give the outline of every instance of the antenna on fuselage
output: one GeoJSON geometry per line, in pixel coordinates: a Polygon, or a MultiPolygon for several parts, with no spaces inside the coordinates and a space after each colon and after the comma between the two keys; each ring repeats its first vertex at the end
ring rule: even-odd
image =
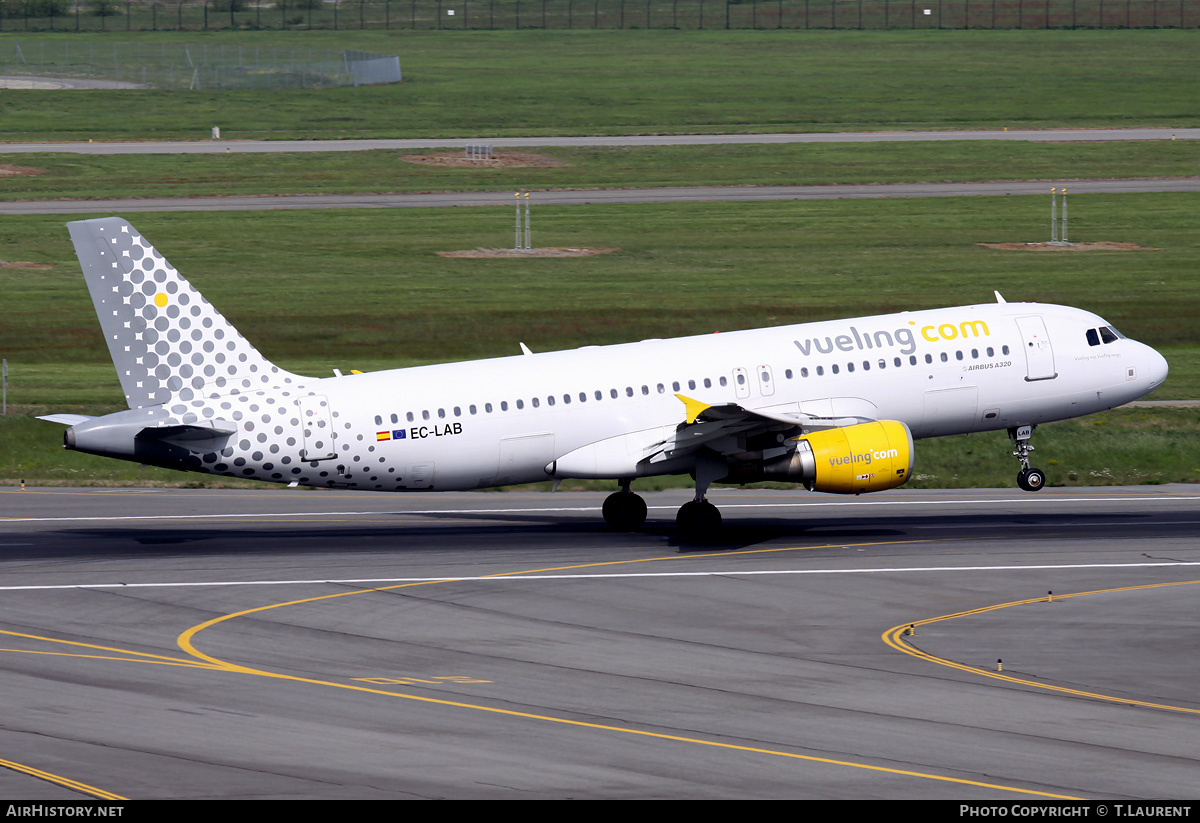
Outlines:
{"type": "Polygon", "coordinates": [[[998,303],[1002,304],[1006,303],[1006,301],[999,292],[998,290],[994,290],[994,294],[998,303]]]}

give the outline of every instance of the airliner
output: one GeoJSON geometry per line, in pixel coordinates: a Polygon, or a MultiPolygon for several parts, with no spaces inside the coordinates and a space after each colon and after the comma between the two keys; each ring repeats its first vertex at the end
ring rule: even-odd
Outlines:
{"type": "Polygon", "coordinates": [[[675,522],[681,537],[711,534],[722,525],[720,511],[705,498],[711,484],[791,481],[814,491],[854,495],[898,487],[912,477],[915,439],[1005,429],[1020,467],[1016,483],[1029,492],[1043,488],[1046,474],[1030,465],[1031,435],[1038,425],[1113,408],[1145,395],[1165,381],[1169,365],[1156,350],[1126,337],[1097,315],[1077,308],[1037,303],[991,303],[560,351],[518,354],[510,357],[317,378],[288,373],[265,358],[127,221],[110,217],[67,224],[129,409],[99,417],[59,414],[42,418],[67,425],[63,443],[68,449],[175,469],[303,486],[380,491],[464,490],[567,478],[609,479],[619,486],[603,503],[603,518],[615,530],[636,530],[646,519],[646,504],[630,487],[638,477],[687,474],[695,479],[695,497],[680,508],[675,522]]]}

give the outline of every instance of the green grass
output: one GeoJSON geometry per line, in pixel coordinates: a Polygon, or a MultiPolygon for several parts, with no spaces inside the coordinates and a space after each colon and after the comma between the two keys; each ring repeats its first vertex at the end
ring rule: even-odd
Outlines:
{"type": "MultiPolygon", "coordinates": [[[[1118,410],[1039,427],[1034,439],[1037,450],[1035,464],[1047,471],[1049,485],[1090,486],[1188,482],[1200,482],[1200,409],[1119,409],[1118,410]]],[[[0,417],[0,485],[17,485],[23,480],[31,486],[78,485],[146,486],[155,485],[262,487],[266,485],[235,479],[177,472],[63,450],[61,446],[61,426],[24,416],[0,417]]],[[[906,487],[921,488],[1014,487],[1017,465],[1004,432],[992,432],[917,441],[914,474],[906,487]]],[[[642,479],[636,487],[644,491],[691,486],[686,476],[642,479]]],[[[611,489],[615,484],[604,481],[566,481],[564,489],[611,489]]],[[[536,487],[549,489],[548,483],[536,487]]]]}
{"type": "Polygon", "coordinates": [[[1059,183],[1074,179],[1188,176],[1200,174],[1200,141],[1099,142],[1078,144],[974,141],[871,144],[792,144],[776,146],[727,146],[525,149],[566,165],[546,168],[437,167],[402,161],[404,157],[429,153],[424,151],[375,151],[332,153],[100,156],[56,154],[0,155],[0,163],[38,169],[38,174],[0,177],[0,200],[223,196],[254,194],[346,194],[438,191],[729,185],[799,185],[1040,179],[1059,183]]]}
{"type": "MultiPolygon", "coordinates": [[[[1080,195],[1072,200],[1072,239],[1133,242],[1154,251],[1029,253],[983,249],[978,242],[1047,240],[1046,197],[1023,197],[536,208],[536,245],[620,247],[616,254],[574,259],[445,259],[436,251],[510,245],[513,213],[507,208],[143,214],[134,224],[269,357],[293,371],[327,374],[333,367],[370,369],[511,354],[519,341],[541,350],[989,301],[995,288],[1009,299],[1061,303],[1093,309],[1131,336],[1176,353],[1185,363],[1160,392],[1160,398],[1200,399],[1200,373],[1189,367],[1200,344],[1196,323],[1197,198],[1195,194],[1080,195]]],[[[0,269],[0,293],[5,297],[0,349],[10,366],[10,403],[20,410],[96,407],[119,403],[111,366],[61,217],[10,216],[0,243],[0,259],[50,263],[49,270],[0,269]]]]}
{"type": "MultiPolygon", "coordinates": [[[[1154,247],[1154,251],[1033,254],[982,249],[979,242],[1047,240],[1046,197],[534,208],[536,245],[616,246],[617,254],[583,259],[448,260],[435,251],[511,244],[510,209],[139,214],[135,224],[270,358],[299,373],[383,368],[514,353],[520,340],[539,350],[986,301],[997,288],[1009,299],[1064,303],[1094,309],[1128,334],[1164,350],[1173,375],[1155,399],[1200,399],[1200,336],[1195,328],[1198,197],[1188,194],[1074,196],[1071,239],[1122,241],[1154,247]]],[[[224,33],[204,36],[209,44],[345,47],[402,54],[407,82],[394,86],[302,92],[7,92],[0,99],[0,140],[205,138],[214,124],[229,138],[457,136],[1158,125],[1196,126],[1200,60],[1196,32],[519,32],[224,33]]],[[[503,171],[436,169],[400,163],[395,152],[305,156],[119,157],[12,156],[4,162],[44,168],[40,176],[0,179],[0,199],[261,193],[959,180],[1190,175],[1197,172],[1195,143],[1063,145],[1022,143],[548,150],[568,167],[503,171]]],[[[203,483],[210,480],[62,451],[59,427],[25,416],[54,411],[101,413],[121,408],[121,395],[60,217],[6,217],[0,259],[51,263],[51,269],[0,269],[0,354],[10,362],[9,417],[0,420],[0,482],[203,483]]],[[[1052,482],[1087,484],[1196,480],[1197,413],[1191,410],[1120,411],[1042,428],[1037,453],[1052,482]]],[[[993,433],[919,443],[917,486],[1012,485],[1014,468],[1004,436],[993,433]]],[[[193,33],[102,37],[102,42],[185,42],[193,33]]]]}
{"type": "MultiPolygon", "coordinates": [[[[1200,59],[1196,31],[678,31],[538,31],[454,32],[209,32],[201,38],[207,46],[346,48],[400,55],[406,79],[402,84],[309,91],[217,92],[8,90],[0,100],[0,140],[207,139],[214,124],[229,138],[306,138],[725,132],[1157,125],[1182,127],[1199,123],[1200,59]]],[[[39,34],[76,43],[189,43],[202,37],[194,33],[39,34]]]]}

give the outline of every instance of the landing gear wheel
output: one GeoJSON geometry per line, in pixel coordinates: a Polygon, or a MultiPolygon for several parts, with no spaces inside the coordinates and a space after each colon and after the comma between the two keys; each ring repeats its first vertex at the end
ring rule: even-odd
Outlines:
{"type": "Polygon", "coordinates": [[[719,511],[716,506],[706,501],[698,501],[694,500],[683,505],[678,512],[676,522],[678,535],[682,539],[697,541],[715,539],[721,528],[722,519],[719,511]]]}
{"type": "Polygon", "coordinates": [[[1024,468],[1019,473],[1017,477],[1017,483],[1020,488],[1026,491],[1035,492],[1043,488],[1046,479],[1043,471],[1036,468],[1024,468]]]}
{"type": "Polygon", "coordinates": [[[638,495],[628,491],[620,491],[607,496],[602,508],[603,517],[608,525],[616,531],[631,531],[638,528],[645,522],[647,514],[647,507],[645,501],[638,495]]]}

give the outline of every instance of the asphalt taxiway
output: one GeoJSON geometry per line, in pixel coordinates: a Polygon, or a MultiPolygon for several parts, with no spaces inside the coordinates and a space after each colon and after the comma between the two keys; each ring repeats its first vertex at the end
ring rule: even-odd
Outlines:
{"type": "Polygon", "coordinates": [[[679,546],[671,524],[686,491],[650,494],[646,528],[620,535],[602,527],[599,493],[386,495],[335,492],[148,489],[0,489],[0,689],[7,705],[0,740],[0,794],[26,798],[725,798],[1197,798],[1200,765],[1196,585],[1200,580],[1200,487],[1150,486],[1131,488],[1049,488],[1036,495],[1007,490],[894,491],[859,499],[767,490],[720,490],[713,494],[728,524],[720,544],[679,546]]]}
{"type": "MultiPolygon", "coordinates": [[[[961,183],[848,184],[809,186],[709,186],[638,189],[565,189],[535,192],[540,205],[600,205],[666,203],[951,197],[1045,194],[1048,184],[1044,181],[988,181],[961,183]]],[[[93,215],[97,214],[151,212],[390,208],[434,208],[480,206],[512,206],[512,195],[506,190],[396,194],[315,195],[252,195],[248,196],[21,201],[0,202],[0,215],[35,214],[93,215]]],[[[1071,183],[1072,193],[1200,192],[1200,177],[1120,180],[1078,180],[1071,183]]]]}
{"type": "MultiPolygon", "coordinates": [[[[0,153],[156,154],[260,153],[423,149],[428,148],[461,149],[468,145],[488,144],[495,148],[523,148],[547,146],[583,147],[823,143],[860,143],[938,141],[1093,142],[1200,139],[1200,128],[1135,128],[946,130],[942,131],[824,132],[737,134],[666,134],[453,138],[347,139],[325,140],[208,140],[97,142],[37,142],[0,144],[0,153]]],[[[60,82],[56,79],[43,78],[47,82],[60,82]]]]}

